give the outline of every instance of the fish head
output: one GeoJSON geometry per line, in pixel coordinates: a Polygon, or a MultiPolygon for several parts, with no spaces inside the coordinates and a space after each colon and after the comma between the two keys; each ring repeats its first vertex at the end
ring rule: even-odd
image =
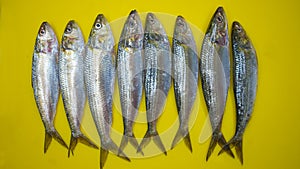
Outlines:
{"type": "Polygon", "coordinates": [[[124,25],[124,27],[121,35],[120,42],[123,41],[125,41],[126,46],[141,48],[142,46],[142,42],[144,34],[143,35],[143,30],[142,23],[139,16],[137,11],[136,10],[132,10],[129,15],[124,25]]]}
{"type": "Polygon", "coordinates": [[[43,53],[49,53],[53,51],[54,50],[58,50],[58,43],[56,35],[54,31],[48,22],[43,22],[40,26],[36,39],[35,50],[36,53],[42,52],[43,53]]]}
{"type": "Polygon", "coordinates": [[[108,22],[103,14],[99,14],[96,18],[93,25],[92,29],[90,33],[88,44],[94,48],[104,48],[108,50],[109,51],[113,48],[114,44],[114,40],[109,23],[108,22]]]}
{"type": "Polygon", "coordinates": [[[166,34],[164,29],[162,25],[155,15],[152,13],[148,13],[146,17],[146,21],[145,32],[148,33],[152,33],[157,34],[164,35],[166,34]]]}
{"type": "Polygon", "coordinates": [[[169,46],[169,40],[167,35],[163,26],[157,18],[153,13],[148,13],[146,17],[145,34],[145,39],[147,39],[152,42],[151,43],[156,45],[157,46],[164,44],[164,46],[169,46]]]}
{"type": "Polygon", "coordinates": [[[250,40],[247,35],[246,32],[240,23],[236,21],[234,21],[232,25],[232,40],[234,44],[239,44],[239,46],[241,46],[246,49],[251,48],[252,48],[252,46],[250,40]]]}
{"type": "Polygon", "coordinates": [[[175,23],[175,26],[173,38],[180,42],[181,43],[185,44],[190,47],[194,50],[196,51],[195,47],[195,43],[192,32],[188,24],[182,16],[178,16],[175,23]]]}
{"type": "Polygon", "coordinates": [[[62,49],[65,50],[75,50],[82,46],[84,46],[84,41],[82,33],[80,28],[77,23],[73,20],[69,21],[64,31],[62,39],[62,49]]]}
{"type": "Polygon", "coordinates": [[[56,39],[56,36],[53,30],[48,22],[43,22],[40,27],[38,32],[38,36],[37,37],[41,40],[49,40],[54,38],[55,37],[56,39]]]}
{"type": "Polygon", "coordinates": [[[208,29],[208,32],[210,32],[212,39],[213,42],[221,46],[226,46],[229,44],[228,39],[228,21],[227,21],[225,12],[223,8],[224,7],[219,7],[214,14],[214,15],[211,21],[210,26],[208,29]]]}

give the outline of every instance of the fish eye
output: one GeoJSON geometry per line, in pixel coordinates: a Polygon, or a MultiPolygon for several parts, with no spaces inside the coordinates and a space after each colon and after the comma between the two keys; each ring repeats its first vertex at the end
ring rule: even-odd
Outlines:
{"type": "Polygon", "coordinates": [[[179,21],[178,24],[178,26],[183,27],[185,27],[184,23],[181,21],[179,21]]]}
{"type": "Polygon", "coordinates": [[[150,23],[153,24],[154,24],[154,19],[150,19],[150,23]]]}
{"type": "Polygon", "coordinates": [[[223,18],[220,14],[216,19],[219,23],[223,21],[223,18]]]}
{"type": "Polygon", "coordinates": [[[72,29],[69,25],[66,29],[66,33],[71,33],[72,31],[72,29]]]}
{"type": "Polygon", "coordinates": [[[99,23],[96,23],[95,26],[96,29],[99,29],[103,26],[99,23]]]}
{"type": "Polygon", "coordinates": [[[135,23],[134,25],[134,22],[130,22],[129,25],[130,27],[134,27],[135,23]]]}
{"type": "Polygon", "coordinates": [[[43,35],[47,32],[43,29],[41,29],[39,33],[41,35],[43,35]]]}

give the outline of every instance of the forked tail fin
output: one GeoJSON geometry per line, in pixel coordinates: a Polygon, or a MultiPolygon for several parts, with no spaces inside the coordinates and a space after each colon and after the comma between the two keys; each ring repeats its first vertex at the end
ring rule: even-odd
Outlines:
{"type": "Polygon", "coordinates": [[[156,132],[158,131],[152,132],[151,133],[148,129],[143,139],[138,147],[137,152],[137,153],[141,153],[143,148],[144,148],[149,144],[151,139],[153,139],[153,141],[162,152],[166,155],[167,155],[166,149],[165,148],[158,133],[156,132]]]}
{"type": "Polygon", "coordinates": [[[81,133],[77,136],[73,136],[73,135],[72,133],[69,147],[68,152],[68,157],[70,157],[70,153],[72,153],[73,156],[74,154],[74,150],[78,142],[80,142],[90,147],[97,149],[99,149],[97,145],[87,137],[83,134],[81,133]]]}
{"type": "Polygon", "coordinates": [[[46,153],[50,144],[52,140],[52,138],[53,138],[59,143],[63,146],[68,149],[68,147],[66,143],[64,141],[60,135],[56,130],[56,129],[53,128],[52,130],[48,131],[46,129],[45,134],[44,149],[44,153],[46,153]]]}
{"type": "Polygon", "coordinates": [[[242,138],[240,138],[234,137],[234,138],[230,140],[227,144],[223,146],[221,151],[217,154],[219,155],[221,154],[228,149],[232,148],[230,147],[235,147],[236,153],[236,154],[238,157],[242,165],[243,165],[243,157],[242,142],[242,138]]]}
{"type": "Polygon", "coordinates": [[[110,138],[109,140],[105,140],[107,141],[101,143],[100,152],[100,169],[102,169],[104,166],[107,159],[107,158],[109,151],[110,151],[115,154],[119,157],[125,160],[130,162],[131,161],[123,151],[119,149],[119,148],[110,138]]]}
{"type": "MultiPolygon", "coordinates": [[[[222,147],[224,147],[226,144],[227,143],[222,133],[220,132],[213,132],[209,147],[206,158],[206,161],[208,161],[208,160],[211,155],[217,144],[217,143],[222,147]]],[[[223,150],[229,155],[234,158],[234,156],[231,150],[226,148],[226,149],[223,150]]]]}
{"type": "Polygon", "coordinates": [[[183,138],[186,145],[192,153],[192,146],[190,138],[189,132],[188,130],[184,130],[180,128],[179,128],[176,134],[172,143],[171,149],[173,149],[179,141],[183,138]]]}
{"type": "MultiPolygon", "coordinates": [[[[128,142],[137,150],[139,145],[137,140],[134,135],[135,134],[128,135],[124,134],[121,141],[119,150],[123,151],[126,146],[128,143],[128,142]]],[[[141,151],[140,153],[143,155],[145,154],[141,151]]],[[[120,154],[120,153],[121,152],[117,153],[120,154]]]]}

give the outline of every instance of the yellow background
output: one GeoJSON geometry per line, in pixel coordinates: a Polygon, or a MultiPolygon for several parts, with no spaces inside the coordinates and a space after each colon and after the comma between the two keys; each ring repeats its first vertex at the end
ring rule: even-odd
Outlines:
{"type": "MultiPolygon", "coordinates": [[[[296,0],[287,0],[283,1],[265,0],[246,1],[236,0],[186,0],[182,1],[176,0],[72,0],[68,1],[58,0],[43,1],[39,0],[0,0],[0,7],[0,104],[0,168],[10,169],[23,168],[42,168],[46,169],[61,168],[99,168],[99,151],[79,144],[75,151],[75,156],[67,158],[67,151],[54,140],[51,144],[47,153],[43,155],[44,129],[36,107],[31,86],[31,60],[37,31],[42,21],[48,21],[56,31],[59,41],[66,24],[70,19],[75,19],[81,27],[86,40],[97,13],[103,13],[111,21],[127,16],[131,9],[136,9],[141,13],[150,11],[165,13],[175,16],[180,14],[200,29],[205,31],[212,15],[218,6],[224,6],[230,26],[234,20],[240,21],[250,36],[258,54],[259,70],[259,85],[253,117],[244,135],[244,163],[242,167],[237,159],[231,159],[228,155],[216,156],[221,147],[216,148],[209,161],[205,162],[209,141],[199,142],[199,137],[207,117],[207,113],[201,89],[198,97],[197,104],[199,108],[195,123],[191,131],[191,136],[194,152],[190,153],[182,141],[172,150],[168,151],[168,156],[160,155],[149,158],[132,158],[131,164],[113,155],[109,155],[105,168],[110,169],[122,168],[139,169],[143,168],[160,169],[168,168],[179,169],[188,168],[192,169],[241,168],[250,169],[269,168],[276,169],[300,167],[300,140],[299,80],[300,15],[299,11],[300,5],[296,0]]],[[[235,117],[233,95],[233,89],[231,85],[222,129],[226,138],[229,139],[234,133],[235,117]]],[[[177,120],[173,88],[171,87],[165,111],[159,122],[159,131],[164,131],[177,120]]],[[[60,99],[55,126],[65,140],[69,144],[70,132],[66,117],[63,110],[62,102],[60,99]]],[[[98,142],[99,140],[91,120],[90,114],[86,113],[83,124],[87,134],[98,142]]],[[[118,131],[122,132],[122,122],[121,117],[115,107],[114,116],[114,128],[118,131]]],[[[146,124],[136,124],[135,131],[138,138],[142,137],[146,130],[146,124]]],[[[168,31],[172,32],[174,20],[165,20],[163,23],[168,31]]],[[[115,39],[119,38],[120,28],[114,27],[115,39]]],[[[164,141],[171,141],[175,133],[170,135],[164,141]]],[[[145,108],[143,100],[141,110],[145,108]]],[[[121,143],[118,137],[116,144],[121,143]]],[[[130,147],[125,151],[130,153],[130,147]]]]}

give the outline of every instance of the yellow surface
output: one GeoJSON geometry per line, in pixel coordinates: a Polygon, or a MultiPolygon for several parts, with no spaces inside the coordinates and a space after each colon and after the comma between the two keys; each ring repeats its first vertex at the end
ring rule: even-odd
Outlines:
{"type": "MultiPolygon", "coordinates": [[[[234,20],[239,20],[249,34],[257,50],[259,66],[259,84],[257,98],[253,117],[244,135],[244,164],[242,167],[237,159],[231,159],[228,155],[216,156],[221,147],[216,148],[209,162],[204,162],[209,142],[209,131],[204,125],[207,117],[207,113],[201,89],[195,108],[194,124],[191,132],[191,136],[194,152],[190,153],[182,141],[172,150],[168,151],[168,156],[159,155],[148,158],[132,158],[131,164],[113,155],[109,155],[105,168],[110,169],[123,168],[138,169],[142,168],[161,169],[168,168],[179,169],[188,168],[192,169],[239,168],[252,169],[279,168],[296,168],[300,166],[299,145],[300,134],[299,85],[299,67],[300,25],[299,14],[300,4],[295,0],[278,1],[270,0],[263,1],[219,0],[147,0],[72,0],[68,1],[58,0],[45,1],[37,0],[0,0],[0,7],[0,103],[0,168],[10,169],[23,168],[42,168],[46,169],[61,168],[99,168],[99,151],[79,144],[75,151],[75,156],[67,158],[67,150],[53,140],[47,153],[43,155],[44,128],[36,107],[31,86],[31,62],[34,43],[38,29],[42,21],[48,21],[54,28],[60,41],[66,23],[71,19],[75,19],[81,27],[86,40],[97,13],[104,13],[110,22],[127,16],[131,9],[137,9],[141,14],[150,11],[163,13],[159,16],[169,33],[173,31],[173,26],[176,15],[181,15],[198,28],[197,37],[198,44],[201,38],[199,29],[205,31],[213,13],[220,4],[225,8],[230,27],[234,20]],[[168,14],[171,19],[164,18],[168,14]]],[[[177,128],[175,103],[173,89],[171,87],[165,111],[159,122],[159,132],[164,134],[164,142],[168,149],[177,128]]],[[[234,134],[235,117],[232,86],[231,85],[222,129],[226,138],[228,139],[234,134]]],[[[62,102],[60,99],[55,124],[65,141],[69,142],[70,132],[66,117],[63,110],[62,102]]],[[[88,135],[94,140],[100,142],[89,112],[87,111],[83,123],[83,127],[88,135]]],[[[121,139],[117,136],[122,132],[122,121],[118,108],[118,104],[115,104],[114,113],[114,129],[115,141],[119,144],[121,139]]],[[[145,123],[140,123],[135,126],[136,137],[141,138],[147,129],[145,123]]],[[[117,40],[122,26],[122,24],[112,26],[117,40]]],[[[154,154],[158,152],[155,146],[149,145],[155,148],[147,148],[145,152],[154,154]]],[[[130,156],[134,155],[132,146],[128,146],[125,150],[130,156]]],[[[145,111],[144,99],[140,109],[145,111]]],[[[141,121],[143,121],[143,113],[141,113],[141,121]]],[[[145,15],[141,15],[143,20],[145,15]]]]}

